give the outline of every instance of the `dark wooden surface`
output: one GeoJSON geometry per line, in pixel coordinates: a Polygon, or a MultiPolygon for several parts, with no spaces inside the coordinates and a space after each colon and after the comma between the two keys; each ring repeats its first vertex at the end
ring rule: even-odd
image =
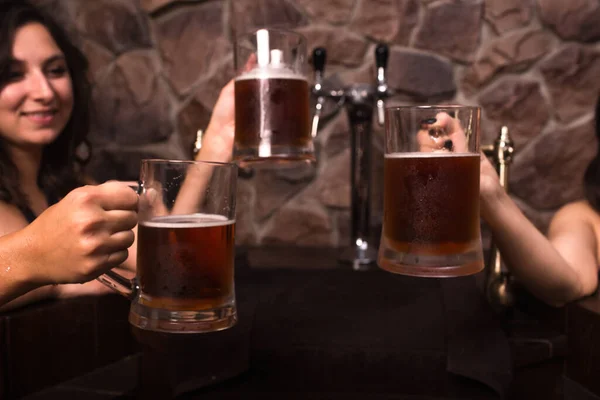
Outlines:
{"type": "MultiPolygon", "coordinates": [[[[0,317],[0,398],[13,398],[55,385],[27,399],[71,398],[102,399],[133,398],[144,391],[153,398],[167,398],[175,392],[181,393],[180,398],[237,398],[248,391],[250,381],[247,354],[235,331],[202,338],[203,345],[194,344],[191,338],[167,345],[151,335],[136,336],[141,344],[136,344],[126,320],[128,303],[117,295],[64,302],[43,303],[0,317]],[[212,382],[200,382],[197,377],[210,378],[212,382]],[[144,352],[131,355],[142,348],[144,352]],[[211,364],[212,372],[206,369],[211,364]]],[[[565,330],[569,333],[569,355],[565,368],[571,394],[578,388],[593,394],[597,390],[599,347],[593,336],[598,336],[600,303],[597,296],[570,306],[566,323],[564,310],[550,310],[527,300],[526,305],[508,315],[506,325],[514,366],[514,379],[509,399],[563,399],[562,377],[567,349],[565,330]]],[[[332,270],[339,268],[334,250],[262,250],[241,255],[250,268],[240,271],[238,278],[247,279],[252,272],[277,269],[282,256],[290,261],[288,270],[318,269],[322,258],[321,268],[332,270]]],[[[468,398],[460,395],[410,395],[379,392],[367,394],[370,399],[435,399],[468,398]]],[[[321,398],[317,392],[289,393],[262,390],[256,386],[249,393],[265,398],[321,398]]],[[[364,392],[327,393],[327,398],[366,398],[364,392]]],[[[287,279],[291,285],[294,281],[294,272],[287,279]]],[[[249,328],[242,323],[237,329],[249,328]]],[[[240,313],[250,312],[241,308],[240,313]]],[[[237,290],[243,296],[243,290],[237,290]]]]}
{"type": "Polygon", "coordinates": [[[600,294],[597,293],[592,296],[569,305],[567,309],[567,332],[569,339],[569,355],[566,362],[565,371],[566,377],[584,388],[592,394],[600,398],[600,294]]]}
{"type": "Polygon", "coordinates": [[[17,398],[81,375],[123,358],[138,351],[137,344],[131,335],[127,317],[129,302],[116,294],[97,297],[84,297],[79,299],[43,302],[0,315],[0,399],[8,399],[17,398]]]}

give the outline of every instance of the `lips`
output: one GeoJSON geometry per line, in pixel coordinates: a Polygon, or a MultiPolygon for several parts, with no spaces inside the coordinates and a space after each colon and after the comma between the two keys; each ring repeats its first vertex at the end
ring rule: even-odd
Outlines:
{"type": "Polygon", "coordinates": [[[24,112],[20,113],[29,120],[37,124],[44,125],[50,124],[54,119],[55,115],[57,114],[57,110],[53,109],[48,110],[39,110],[24,112]]]}

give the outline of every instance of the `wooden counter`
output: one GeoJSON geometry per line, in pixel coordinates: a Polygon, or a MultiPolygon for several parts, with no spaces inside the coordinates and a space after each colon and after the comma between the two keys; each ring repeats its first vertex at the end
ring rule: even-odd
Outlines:
{"type": "Polygon", "coordinates": [[[129,304],[127,300],[116,294],[97,297],[84,297],[77,299],[43,302],[12,311],[0,314],[0,399],[8,399],[17,398],[81,375],[123,358],[138,351],[138,347],[130,332],[130,328],[127,320],[129,304]]]}
{"type": "Polygon", "coordinates": [[[569,340],[569,355],[566,360],[565,371],[565,376],[571,381],[569,385],[570,391],[566,394],[565,398],[576,400],[580,398],[590,399],[595,398],[600,400],[600,294],[596,293],[592,296],[574,303],[567,307],[567,333],[569,340]],[[596,397],[588,397],[592,395],[596,397]]]}
{"type": "MultiPolygon", "coordinates": [[[[395,286],[384,281],[403,281],[398,276],[381,274],[346,275],[336,260],[337,251],[330,249],[263,249],[240,253],[236,262],[236,282],[241,323],[233,330],[192,338],[161,339],[160,335],[136,333],[142,345],[136,344],[127,321],[128,302],[117,295],[40,304],[0,316],[0,399],[11,399],[54,385],[45,398],[88,392],[99,398],[134,398],[136,393],[170,395],[187,392],[186,398],[237,398],[243,394],[288,396],[293,391],[295,398],[305,398],[311,391],[299,391],[303,384],[314,385],[316,392],[329,398],[359,398],[370,392],[372,398],[389,399],[392,392],[396,397],[448,399],[468,398],[473,389],[444,379],[447,355],[440,353],[424,339],[422,351],[413,349],[405,354],[406,360],[386,360],[392,368],[406,364],[407,372],[388,370],[389,377],[368,376],[369,381],[360,382],[359,376],[345,380],[343,357],[333,363],[327,357],[327,353],[336,354],[335,341],[328,341],[327,336],[340,337],[334,325],[315,345],[316,353],[287,352],[283,356],[300,368],[292,379],[269,392],[265,390],[278,383],[271,373],[259,367],[267,365],[278,366],[282,358],[275,353],[286,347],[286,341],[269,336],[269,331],[294,332],[293,326],[282,326],[282,311],[272,313],[264,305],[274,304],[271,299],[290,301],[289,307],[302,306],[302,302],[289,300],[307,288],[306,296],[328,296],[327,291],[318,292],[320,281],[331,286],[331,304],[340,304],[339,295],[347,296],[347,289],[333,285],[338,280],[352,282],[355,276],[370,284],[356,296],[374,296],[376,292],[371,283],[380,281],[388,295],[395,286]],[[314,368],[324,368],[324,361],[334,368],[334,375],[319,377],[314,368]],[[260,335],[240,336],[239,331],[254,329],[260,325],[260,335]],[[309,360],[319,358],[321,365],[300,364],[309,360]],[[375,391],[353,393],[352,387],[375,391]],[[119,359],[123,360],[102,369],[98,367],[119,359]],[[262,314],[255,314],[256,306],[262,303],[262,314]],[[429,376],[417,373],[418,368],[429,371],[429,376]],[[56,385],[73,377],[78,379],[56,385]],[[301,376],[306,367],[306,380],[301,376]],[[107,392],[107,385],[115,388],[107,392]]],[[[571,305],[567,310],[550,310],[529,300],[505,317],[504,326],[512,359],[513,383],[508,399],[563,399],[562,377],[567,351],[567,331],[569,336],[570,355],[566,361],[567,395],[580,387],[598,394],[600,350],[597,338],[600,331],[600,299],[596,296],[571,305]]],[[[287,323],[297,323],[300,332],[307,321],[315,321],[311,312],[300,307],[290,311],[300,319],[289,319],[287,323]]],[[[375,342],[371,349],[354,355],[375,366],[382,354],[375,342]]],[[[422,293],[428,293],[432,280],[414,281],[425,285],[422,293]]],[[[396,287],[420,293],[421,289],[405,285],[396,287]]],[[[376,333],[384,328],[374,319],[376,333]]],[[[353,342],[350,336],[342,335],[350,346],[353,342]]],[[[368,340],[379,340],[377,334],[368,340]]]]}

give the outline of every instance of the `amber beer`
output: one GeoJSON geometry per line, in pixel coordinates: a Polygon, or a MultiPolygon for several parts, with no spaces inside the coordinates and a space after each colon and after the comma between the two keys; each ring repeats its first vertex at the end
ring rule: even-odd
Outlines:
{"type": "Polygon", "coordinates": [[[303,76],[291,74],[272,74],[263,76],[255,71],[238,77],[235,82],[235,154],[238,159],[268,157],[287,159],[295,159],[312,158],[312,139],[310,133],[309,106],[309,90],[308,83],[303,76]]]}
{"type": "Polygon", "coordinates": [[[483,261],[478,258],[480,242],[479,213],[479,179],[480,159],[478,154],[441,153],[396,153],[386,154],[384,164],[384,208],[383,239],[385,248],[389,249],[388,253],[393,254],[395,259],[380,257],[380,267],[390,271],[410,274],[410,267],[405,264],[435,268],[436,256],[450,257],[457,256],[457,264],[461,264],[461,257],[470,254],[475,256],[475,262],[469,264],[460,274],[469,274],[481,270],[483,261]]]}
{"type": "Polygon", "coordinates": [[[199,311],[213,309],[234,304],[234,232],[235,222],[219,215],[195,214],[160,217],[156,217],[148,221],[141,222],[138,229],[138,251],[137,268],[138,280],[142,293],[139,303],[146,306],[161,309],[183,311],[199,311]]]}

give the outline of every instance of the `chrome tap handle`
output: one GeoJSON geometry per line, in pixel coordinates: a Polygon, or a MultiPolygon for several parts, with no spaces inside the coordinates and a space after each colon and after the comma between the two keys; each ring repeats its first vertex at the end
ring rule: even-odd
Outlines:
{"type": "Polygon", "coordinates": [[[500,180],[503,187],[508,191],[508,166],[512,163],[514,152],[514,144],[509,134],[508,128],[502,125],[499,137],[495,140],[494,146],[496,150],[497,157],[497,161],[499,168],[500,180]]]}
{"type": "Polygon", "coordinates": [[[204,132],[202,129],[198,129],[200,130],[197,130],[196,141],[195,139],[193,150],[193,156],[195,157],[200,151],[202,147],[202,141],[204,132]]]}
{"type": "MultiPolygon", "coordinates": [[[[506,309],[514,305],[516,301],[515,295],[514,284],[511,274],[503,269],[503,265],[502,256],[492,238],[492,245],[490,249],[490,258],[488,262],[488,266],[486,286],[486,294],[488,299],[493,306],[500,309],[506,309]]],[[[515,150],[513,141],[506,126],[502,126],[499,134],[493,145],[482,146],[485,155],[493,157],[494,166],[498,174],[500,184],[507,193],[509,190],[509,167],[512,162],[515,150]]]]}
{"type": "Polygon", "coordinates": [[[323,84],[322,83],[326,60],[326,49],[322,48],[323,47],[319,47],[314,49],[312,57],[314,72],[315,70],[315,86],[323,84]]]}
{"type": "Polygon", "coordinates": [[[312,58],[315,75],[315,83],[313,88],[313,92],[317,97],[311,129],[311,136],[316,138],[319,121],[322,111],[325,99],[322,86],[323,82],[323,76],[326,60],[326,50],[320,47],[314,49],[312,58]]]}
{"type": "Polygon", "coordinates": [[[389,55],[389,49],[386,44],[380,43],[375,50],[375,56],[377,71],[377,87],[376,91],[378,123],[383,126],[384,122],[384,117],[385,103],[384,99],[389,96],[389,89],[386,80],[386,72],[389,55]]]}
{"type": "Polygon", "coordinates": [[[385,44],[382,43],[377,46],[375,50],[376,66],[378,69],[378,82],[384,81],[382,70],[386,70],[389,56],[389,47],[385,44]],[[380,73],[382,74],[380,79],[380,73]]]}

